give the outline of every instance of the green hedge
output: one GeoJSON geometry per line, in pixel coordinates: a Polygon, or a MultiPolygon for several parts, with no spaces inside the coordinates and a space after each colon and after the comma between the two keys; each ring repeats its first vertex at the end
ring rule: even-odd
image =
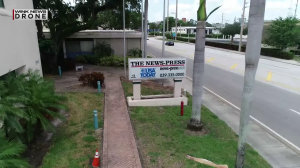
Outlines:
{"type": "MultiPolygon", "coordinates": [[[[109,57],[104,57],[99,59],[99,61],[98,65],[105,66],[114,66],[119,67],[117,66],[123,67],[124,65],[124,58],[119,56],[111,56],[109,57]]],[[[136,58],[138,57],[127,56],[126,59],[127,59],[126,62],[126,66],[128,66],[128,59],[131,58],[136,58]]]]}
{"type": "Polygon", "coordinates": [[[289,60],[293,59],[294,57],[294,53],[290,52],[284,52],[277,49],[265,48],[261,48],[261,55],[273,57],[278,58],[289,60]]]}
{"type": "MultiPolygon", "coordinates": [[[[294,58],[294,53],[290,52],[284,52],[277,49],[267,48],[261,48],[261,55],[278,58],[289,60],[294,58]]],[[[205,45],[214,47],[226,49],[238,51],[238,45],[233,44],[221,43],[214,42],[208,41],[206,41],[205,45]]],[[[177,40],[182,41],[188,42],[188,39],[180,37],[177,37],[177,40]]],[[[246,46],[242,46],[242,52],[245,52],[246,50],[246,46]]],[[[191,43],[195,43],[195,41],[194,39],[190,39],[189,42],[191,43]]]]}

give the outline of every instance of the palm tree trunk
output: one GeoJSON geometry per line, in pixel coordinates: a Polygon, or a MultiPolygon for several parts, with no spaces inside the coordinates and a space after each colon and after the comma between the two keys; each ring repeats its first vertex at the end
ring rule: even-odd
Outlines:
{"type": "Polygon", "coordinates": [[[241,110],[240,118],[239,137],[238,147],[235,168],[244,168],[245,150],[246,140],[248,132],[248,126],[250,115],[249,113],[250,111],[252,100],[255,81],[255,77],[258,65],[260,55],[262,34],[264,21],[265,4],[265,0],[252,0],[250,4],[249,17],[249,31],[247,43],[246,49],[247,48],[245,56],[245,66],[244,85],[242,97],[241,110]]]}
{"type": "Polygon", "coordinates": [[[188,129],[192,130],[197,131],[201,130],[203,126],[201,119],[201,109],[202,101],[203,85],[204,71],[204,67],[205,55],[204,57],[205,51],[205,26],[206,22],[204,21],[198,21],[197,28],[196,38],[195,51],[194,63],[193,72],[193,86],[192,95],[193,93],[192,115],[190,120],[188,124],[188,129]]]}

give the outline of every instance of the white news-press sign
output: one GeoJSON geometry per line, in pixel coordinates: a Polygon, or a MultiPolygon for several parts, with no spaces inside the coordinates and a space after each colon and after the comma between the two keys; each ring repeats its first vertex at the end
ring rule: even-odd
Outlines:
{"type": "Polygon", "coordinates": [[[134,80],[153,79],[174,78],[184,78],[186,75],[186,58],[150,58],[144,59],[140,58],[138,59],[129,59],[128,65],[129,69],[129,80],[134,80]]]}
{"type": "Polygon", "coordinates": [[[12,19],[15,20],[48,20],[48,10],[44,9],[13,9],[13,14],[12,19]]]}

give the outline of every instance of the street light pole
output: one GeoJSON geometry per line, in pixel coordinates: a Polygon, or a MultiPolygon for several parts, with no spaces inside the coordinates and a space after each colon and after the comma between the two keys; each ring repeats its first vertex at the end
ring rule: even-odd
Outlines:
{"type": "Polygon", "coordinates": [[[162,50],[162,57],[166,56],[165,55],[165,0],[164,0],[163,9],[163,35],[162,50]]]}
{"type": "Polygon", "coordinates": [[[126,47],[126,43],[125,28],[125,0],[123,0],[123,26],[124,40],[124,48],[123,53],[124,51],[123,55],[124,53],[124,69],[125,79],[126,77],[126,55],[125,51],[126,47]]]}
{"type": "Polygon", "coordinates": [[[143,1],[145,0],[141,0],[141,17],[142,25],[141,23],[142,27],[142,35],[141,44],[142,58],[144,55],[144,44],[143,46],[144,40],[144,23],[143,25],[144,21],[143,19],[144,17],[144,11],[143,6],[144,8],[143,1]]]}
{"type": "Polygon", "coordinates": [[[167,32],[169,32],[169,0],[168,0],[167,7],[167,32]]]}
{"type": "Polygon", "coordinates": [[[176,12],[175,25],[176,28],[175,33],[175,41],[177,37],[177,25],[178,17],[177,19],[178,15],[178,0],[176,0],[176,12]]]}
{"type": "Polygon", "coordinates": [[[296,15],[297,12],[298,2],[298,0],[297,1],[297,3],[296,4],[294,17],[296,18],[297,13],[296,15]]]}
{"type": "Polygon", "coordinates": [[[145,25],[144,34],[144,58],[147,58],[147,40],[148,24],[148,0],[145,0],[144,8],[145,6],[144,14],[145,12],[144,19],[144,27],[145,25]]]}
{"type": "Polygon", "coordinates": [[[242,16],[242,20],[240,34],[239,47],[238,51],[241,52],[242,39],[244,24],[244,20],[245,10],[246,0],[244,0],[243,11],[242,16]]]}

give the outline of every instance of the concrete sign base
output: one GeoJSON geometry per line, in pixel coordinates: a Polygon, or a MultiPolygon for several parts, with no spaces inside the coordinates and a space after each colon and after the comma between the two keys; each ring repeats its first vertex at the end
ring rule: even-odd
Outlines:
{"type": "Polygon", "coordinates": [[[139,100],[134,100],[133,97],[127,97],[127,101],[129,106],[180,106],[182,100],[184,103],[184,105],[187,105],[188,100],[187,97],[183,96],[183,95],[180,97],[174,98],[173,95],[150,95],[148,96],[141,96],[141,99],[139,100]]]}
{"type": "Polygon", "coordinates": [[[133,83],[133,96],[129,97],[127,97],[127,101],[129,106],[180,106],[182,100],[186,106],[188,100],[186,96],[181,94],[181,91],[182,79],[174,79],[174,89],[173,94],[165,95],[154,95],[142,96],[141,93],[141,81],[139,80],[134,80],[133,83]]]}

